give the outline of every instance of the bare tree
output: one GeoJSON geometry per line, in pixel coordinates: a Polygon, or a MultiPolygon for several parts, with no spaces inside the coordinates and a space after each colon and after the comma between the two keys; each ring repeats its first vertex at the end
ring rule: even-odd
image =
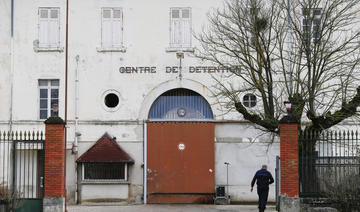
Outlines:
{"type": "Polygon", "coordinates": [[[229,70],[228,74],[217,74],[213,76],[216,81],[217,94],[229,108],[236,109],[246,119],[273,133],[279,133],[279,119],[284,112],[283,105],[285,99],[292,103],[291,115],[300,123],[309,122],[307,129],[323,130],[327,129],[350,117],[354,117],[360,104],[359,70],[360,60],[360,31],[358,26],[360,18],[360,0],[291,0],[290,6],[287,0],[225,0],[223,7],[209,12],[209,24],[196,36],[201,45],[195,56],[229,70]],[[245,107],[240,98],[240,94],[251,91],[260,99],[261,109],[255,110],[245,107]]]}

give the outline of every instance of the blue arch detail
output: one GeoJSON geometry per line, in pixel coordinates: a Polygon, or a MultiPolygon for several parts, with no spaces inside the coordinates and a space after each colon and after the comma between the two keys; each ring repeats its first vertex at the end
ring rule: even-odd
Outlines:
{"type": "Polygon", "coordinates": [[[157,98],[152,105],[149,112],[148,119],[152,120],[156,119],[163,120],[213,120],[213,113],[209,104],[206,99],[196,92],[192,91],[192,90],[181,88],[170,90],[164,93],[157,98]]]}

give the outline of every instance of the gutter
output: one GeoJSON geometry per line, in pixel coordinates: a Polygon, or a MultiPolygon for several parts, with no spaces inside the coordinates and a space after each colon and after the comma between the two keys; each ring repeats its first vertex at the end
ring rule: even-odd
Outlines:
{"type": "Polygon", "coordinates": [[[67,94],[68,90],[68,26],[69,6],[69,0],[66,0],[66,16],[65,41],[65,113],[64,118],[66,126],[64,130],[64,141],[64,150],[65,148],[64,155],[64,187],[65,207],[65,211],[67,212],[67,200],[66,181],[66,161],[67,133],[67,112],[68,98],[67,94]]]}
{"type": "MultiPolygon", "coordinates": [[[[81,134],[78,130],[79,114],[79,75],[78,66],[80,58],[78,54],[75,58],[76,60],[76,66],[75,91],[75,118],[74,141],[72,147],[72,153],[74,154],[75,172],[76,177],[77,181],[76,180],[75,197],[75,203],[79,204],[81,200],[80,193],[81,195],[81,190],[79,176],[79,172],[78,163],[76,162],[78,158],[78,139],[81,134]]],[[[80,175],[81,177],[81,173],[80,171],[80,175]]]]}
{"type": "Polygon", "coordinates": [[[144,121],[143,128],[143,133],[144,139],[143,137],[144,142],[143,153],[143,160],[144,164],[143,169],[143,198],[144,204],[147,204],[147,122],[144,121]]]}
{"type": "Polygon", "coordinates": [[[76,58],[76,68],[75,73],[76,71],[75,86],[75,127],[74,132],[75,130],[74,137],[74,141],[72,149],[72,152],[77,155],[76,156],[75,160],[77,159],[78,147],[78,138],[81,134],[82,133],[78,132],[79,112],[79,72],[78,68],[79,60],[80,59],[79,55],[76,55],[75,60],[76,58]]]}
{"type": "Polygon", "coordinates": [[[13,120],[13,86],[14,82],[13,78],[14,68],[14,0],[11,0],[11,15],[10,34],[11,38],[10,39],[10,84],[11,82],[10,89],[10,100],[9,119],[9,129],[10,133],[12,132],[13,120]]]}

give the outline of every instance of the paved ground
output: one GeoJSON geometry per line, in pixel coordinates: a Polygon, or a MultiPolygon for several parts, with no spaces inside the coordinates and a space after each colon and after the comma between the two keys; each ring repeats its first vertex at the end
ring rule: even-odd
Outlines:
{"type": "MultiPolygon", "coordinates": [[[[171,205],[161,205],[154,204],[150,205],[92,205],[68,206],[68,212],[165,212],[169,211],[174,212],[257,212],[258,210],[256,205],[189,205],[185,204],[171,205]]],[[[276,211],[274,206],[269,206],[266,212],[274,212],[276,211]]]]}

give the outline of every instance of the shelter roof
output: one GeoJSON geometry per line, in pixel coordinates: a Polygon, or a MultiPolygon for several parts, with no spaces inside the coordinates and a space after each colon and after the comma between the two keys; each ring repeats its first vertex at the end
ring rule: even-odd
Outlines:
{"type": "Polygon", "coordinates": [[[109,134],[105,133],[97,142],[78,158],[76,162],[84,163],[85,162],[117,162],[134,163],[134,160],[118,145],[114,139],[109,136],[109,134]]]}

